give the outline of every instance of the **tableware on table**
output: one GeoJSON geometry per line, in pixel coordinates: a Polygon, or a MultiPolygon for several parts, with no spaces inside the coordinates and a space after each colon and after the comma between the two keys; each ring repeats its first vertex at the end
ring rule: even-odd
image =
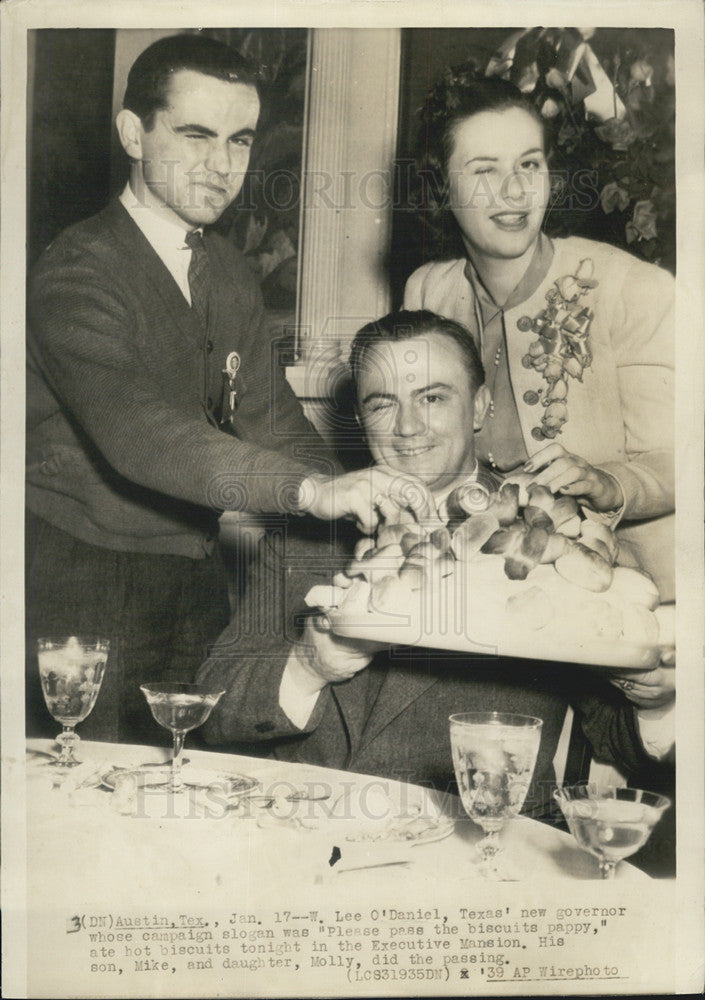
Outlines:
{"type": "Polygon", "coordinates": [[[212,709],[223,694],[224,690],[214,690],[204,685],[176,682],[157,682],[140,686],[146,698],[155,721],[173,733],[173,754],[171,776],[168,789],[173,792],[181,792],[185,787],[181,774],[181,757],[186,733],[203,724],[208,718],[212,709]]]}
{"type": "Polygon", "coordinates": [[[134,781],[138,788],[166,787],[170,782],[171,776],[171,765],[158,771],[154,769],[139,770],[138,764],[134,767],[112,766],[105,769],[100,777],[100,782],[103,787],[111,791],[115,791],[124,776],[129,775],[134,781]]]}
{"type": "MultiPolygon", "coordinates": [[[[182,770],[182,780],[184,788],[203,789],[212,789],[214,794],[219,794],[224,798],[229,799],[246,795],[255,790],[260,784],[256,779],[242,774],[213,772],[205,769],[189,768],[185,774],[182,770]]],[[[104,771],[101,777],[101,783],[110,790],[115,790],[123,777],[128,774],[132,776],[138,788],[157,787],[170,785],[171,773],[171,763],[159,771],[153,768],[141,769],[139,765],[135,767],[113,767],[104,771]]]]}
{"type": "MultiPolygon", "coordinates": [[[[140,769],[148,769],[152,768],[159,769],[171,769],[172,759],[170,758],[164,761],[154,762],[143,762],[136,766],[140,769]]],[[[184,766],[190,762],[188,758],[184,757],[182,760],[182,766],[184,766]]]]}
{"type": "Polygon", "coordinates": [[[362,825],[357,828],[349,829],[345,835],[345,843],[349,844],[372,845],[393,844],[406,847],[419,846],[442,840],[451,835],[455,828],[455,821],[449,817],[441,817],[435,818],[413,815],[411,816],[392,816],[385,826],[376,828],[362,825]]]}
{"type": "Polygon", "coordinates": [[[139,783],[137,773],[129,771],[123,771],[114,775],[114,781],[112,786],[113,794],[111,801],[111,808],[121,815],[133,815],[137,807],[137,803],[139,783]]]}
{"type": "Polygon", "coordinates": [[[290,802],[307,801],[326,801],[331,798],[331,791],[323,789],[318,791],[312,791],[305,788],[297,788],[286,796],[286,800],[290,802]]]}
{"type": "MultiPolygon", "coordinates": [[[[350,873],[356,875],[363,871],[383,869],[390,869],[408,871],[411,866],[411,859],[406,855],[403,857],[396,857],[389,860],[380,860],[367,863],[364,859],[360,860],[353,859],[349,861],[343,862],[342,860],[329,867],[329,874],[326,881],[330,881],[334,878],[350,873]]],[[[320,881],[325,881],[322,877],[320,881]]]]}
{"type": "Polygon", "coordinates": [[[59,756],[47,762],[48,766],[75,767],[81,762],[75,755],[75,748],[80,739],[73,728],[85,719],[94,707],[104,676],[110,645],[109,640],[92,636],[51,636],[37,639],[38,663],[42,690],[47,708],[52,717],[64,727],[56,740],[62,750],[59,756]]]}
{"type": "Polygon", "coordinates": [[[349,852],[356,845],[367,850],[394,844],[400,847],[409,847],[435,842],[451,835],[455,827],[455,820],[442,813],[435,800],[435,795],[427,789],[417,788],[408,795],[401,795],[390,785],[377,780],[359,786],[345,788],[326,811],[328,827],[336,836],[336,843],[342,851],[346,843],[349,852]]]}
{"type": "Polygon", "coordinates": [[[541,737],[542,720],[531,716],[493,712],[469,712],[450,716],[450,736],[453,762],[460,795],[466,813],[485,833],[477,847],[480,857],[479,871],[486,877],[499,880],[510,877],[502,870],[499,859],[502,849],[499,842],[499,835],[506,822],[521,811],[533,773],[541,737]]]}
{"type": "Polygon", "coordinates": [[[588,783],[559,788],[553,794],[562,811],[571,833],[580,847],[598,859],[602,879],[613,879],[618,861],[632,855],[646,843],[653,828],[671,803],[667,797],[639,789],[605,786],[588,783]]]}
{"type": "Polygon", "coordinates": [[[387,817],[374,822],[349,818],[333,818],[320,826],[327,834],[331,849],[328,862],[319,873],[322,881],[329,881],[347,873],[355,873],[375,869],[407,870],[415,861],[413,848],[426,846],[450,837],[455,830],[455,821],[450,817],[412,809],[407,813],[399,813],[396,809],[387,817]]]}

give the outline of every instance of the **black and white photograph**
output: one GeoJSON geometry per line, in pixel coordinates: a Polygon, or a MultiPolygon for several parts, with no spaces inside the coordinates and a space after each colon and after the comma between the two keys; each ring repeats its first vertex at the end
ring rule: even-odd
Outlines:
{"type": "Polygon", "coordinates": [[[609,995],[701,992],[705,985],[703,934],[703,446],[705,105],[702,6],[689,0],[642,9],[630,3],[399,6],[376,0],[328,4],[132,4],[115,9],[95,3],[7,4],[3,12],[2,231],[2,493],[3,979],[6,997],[284,997],[609,995]]]}

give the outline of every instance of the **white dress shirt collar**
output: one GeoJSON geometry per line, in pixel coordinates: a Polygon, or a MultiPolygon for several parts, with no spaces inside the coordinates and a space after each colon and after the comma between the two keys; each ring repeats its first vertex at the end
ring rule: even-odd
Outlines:
{"type": "Polygon", "coordinates": [[[192,304],[188,279],[188,271],[192,251],[185,245],[185,234],[191,230],[188,225],[176,219],[165,218],[148,205],[137,199],[128,181],[119,199],[123,206],[167,268],[176,282],[189,305],[192,304]]]}

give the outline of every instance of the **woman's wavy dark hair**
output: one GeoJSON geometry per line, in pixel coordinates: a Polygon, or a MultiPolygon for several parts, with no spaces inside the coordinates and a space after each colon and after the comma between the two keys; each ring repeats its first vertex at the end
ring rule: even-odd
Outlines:
{"type": "Polygon", "coordinates": [[[476,114],[486,111],[501,111],[516,107],[528,112],[541,127],[545,145],[549,142],[545,121],[529,98],[510,82],[494,76],[486,77],[473,61],[459,66],[448,68],[442,79],[431,88],[424,104],[417,113],[420,120],[415,151],[415,174],[417,187],[412,197],[412,204],[425,228],[426,245],[432,242],[434,251],[440,256],[464,255],[464,251],[457,224],[448,206],[448,163],[453,151],[454,133],[459,124],[476,114]]]}

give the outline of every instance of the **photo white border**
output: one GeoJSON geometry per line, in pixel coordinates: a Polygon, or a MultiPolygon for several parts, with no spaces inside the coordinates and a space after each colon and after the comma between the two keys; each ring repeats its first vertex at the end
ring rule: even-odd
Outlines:
{"type": "MultiPolygon", "coordinates": [[[[473,27],[563,23],[566,18],[567,3],[522,1],[510,4],[462,0],[436,0],[401,3],[394,0],[336,0],[326,2],[259,0],[255,3],[122,0],[118,3],[9,0],[0,7],[2,55],[2,116],[0,286],[2,348],[0,414],[2,431],[0,495],[3,499],[0,544],[0,651],[2,667],[2,896],[4,996],[25,996],[26,960],[23,907],[26,888],[24,764],[23,628],[24,310],[24,233],[26,214],[26,156],[25,131],[26,31],[36,28],[161,27],[225,26],[348,27],[370,26],[437,27],[467,26],[472,15],[473,27]]],[[[673,952],[656,958],[674,969],[674,988],[679,992],[703,990],[703,961],[704,817],[703,761],[705,757],[703,678],[703,447],[705,348],[705,267],[703,249],[705,225],[705,109],[703,8],[699,0],[677,0],[667,3],[572,1],[570,10],[573,26],[672,27],[676,30],[677,156],[677,569],[678,593],[677,638],[679,664],[677,715],[678,751],[678,869],[673,952]]]]}

